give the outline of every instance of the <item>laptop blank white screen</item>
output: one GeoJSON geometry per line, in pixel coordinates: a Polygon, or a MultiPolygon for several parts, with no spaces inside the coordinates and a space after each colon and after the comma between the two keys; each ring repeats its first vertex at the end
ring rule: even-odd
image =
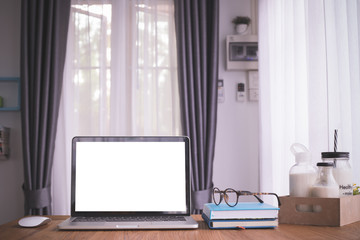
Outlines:
{"type": "Polygon", "coordinates": [[[77,212],[148,212],[171,212],[186,211],[186,189],[185,142],[77,142],[76,149],[75,210],[77,212]]]}

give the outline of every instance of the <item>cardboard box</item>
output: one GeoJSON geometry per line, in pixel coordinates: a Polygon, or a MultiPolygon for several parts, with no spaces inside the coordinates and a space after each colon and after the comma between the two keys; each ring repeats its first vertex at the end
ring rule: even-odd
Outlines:
{"type": "Polygon", "coordinates": [[[279,223],[307,225],[330,226],[341,226],[355,222],[360,220],[360,194],[355,196],[351,196],[339,198],[312,198],[292,197],[286,196],[280,197],[281,204],[279,214],[279,223]],[[296,206],[300,204],[315,206],[321,206],[321,212],[301,212],[296,210],[296,206]]]}

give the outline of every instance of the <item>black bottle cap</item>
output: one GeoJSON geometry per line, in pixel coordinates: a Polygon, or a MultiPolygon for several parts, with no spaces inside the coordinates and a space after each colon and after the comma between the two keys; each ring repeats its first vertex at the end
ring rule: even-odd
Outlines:
{"type": "Polygon", "coordinates": [[[318,161],[317,166],[324,167],[333,167],[334,165],[334,163],[330,162],[319,162],[318,161]]]}
{"type": "Polygon", "coordinates": [[[349,158],[349,152],[323,152],[321,153],[322,157],[323,158],[349,158]]]}

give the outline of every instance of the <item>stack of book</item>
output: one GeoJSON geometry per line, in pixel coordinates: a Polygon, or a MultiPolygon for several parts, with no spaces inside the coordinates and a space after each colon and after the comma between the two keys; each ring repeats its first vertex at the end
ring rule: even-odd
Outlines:
{"type": "Polygon", "coordinates": [[[278,226],[278,216],[279,208],[273,206],[265,203],[253,202],[239,202],[235,207],[231,207],[224,203],[217,205],[213,203],[208,203],[204,205],[202,216],[205,221],[211,229],[232,228],[274,228],[278,226]]]}

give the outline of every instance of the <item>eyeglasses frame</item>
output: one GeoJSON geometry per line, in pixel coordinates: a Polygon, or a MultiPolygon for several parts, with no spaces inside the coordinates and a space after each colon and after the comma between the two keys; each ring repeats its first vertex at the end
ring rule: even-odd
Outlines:
{"type": "Polygon", "coordinates": [[[260,192],[253,193],[249,191],[237,191],[232,188],[227,188],[223,191],[216,187],[214,187],[213,190],[213,195],[212,193],[213,200],[216,205],[218,205],[222,202],[223,198],[225,202],[228,206],[233,207],[235,207],[238,203],[239,197],[242,196],[251,195],[255,197],[260,203],[264,203],[262,199],[257,196],[258,195],[272,195],[276,196],[278,202],[278,206],[281,206],[281,203],[279,198],[277,194],[276,193],[272,193],[260,192]],[[229,191],[236,193],[236,195],[237,195],[235,204],[231,204],[228,200],[229,198],[227,192],[231,192],[229,191]],[[215,199],[215,193],[219,193],[220,195],[220,200],[217,204],[217,202],[215,199]]]}

